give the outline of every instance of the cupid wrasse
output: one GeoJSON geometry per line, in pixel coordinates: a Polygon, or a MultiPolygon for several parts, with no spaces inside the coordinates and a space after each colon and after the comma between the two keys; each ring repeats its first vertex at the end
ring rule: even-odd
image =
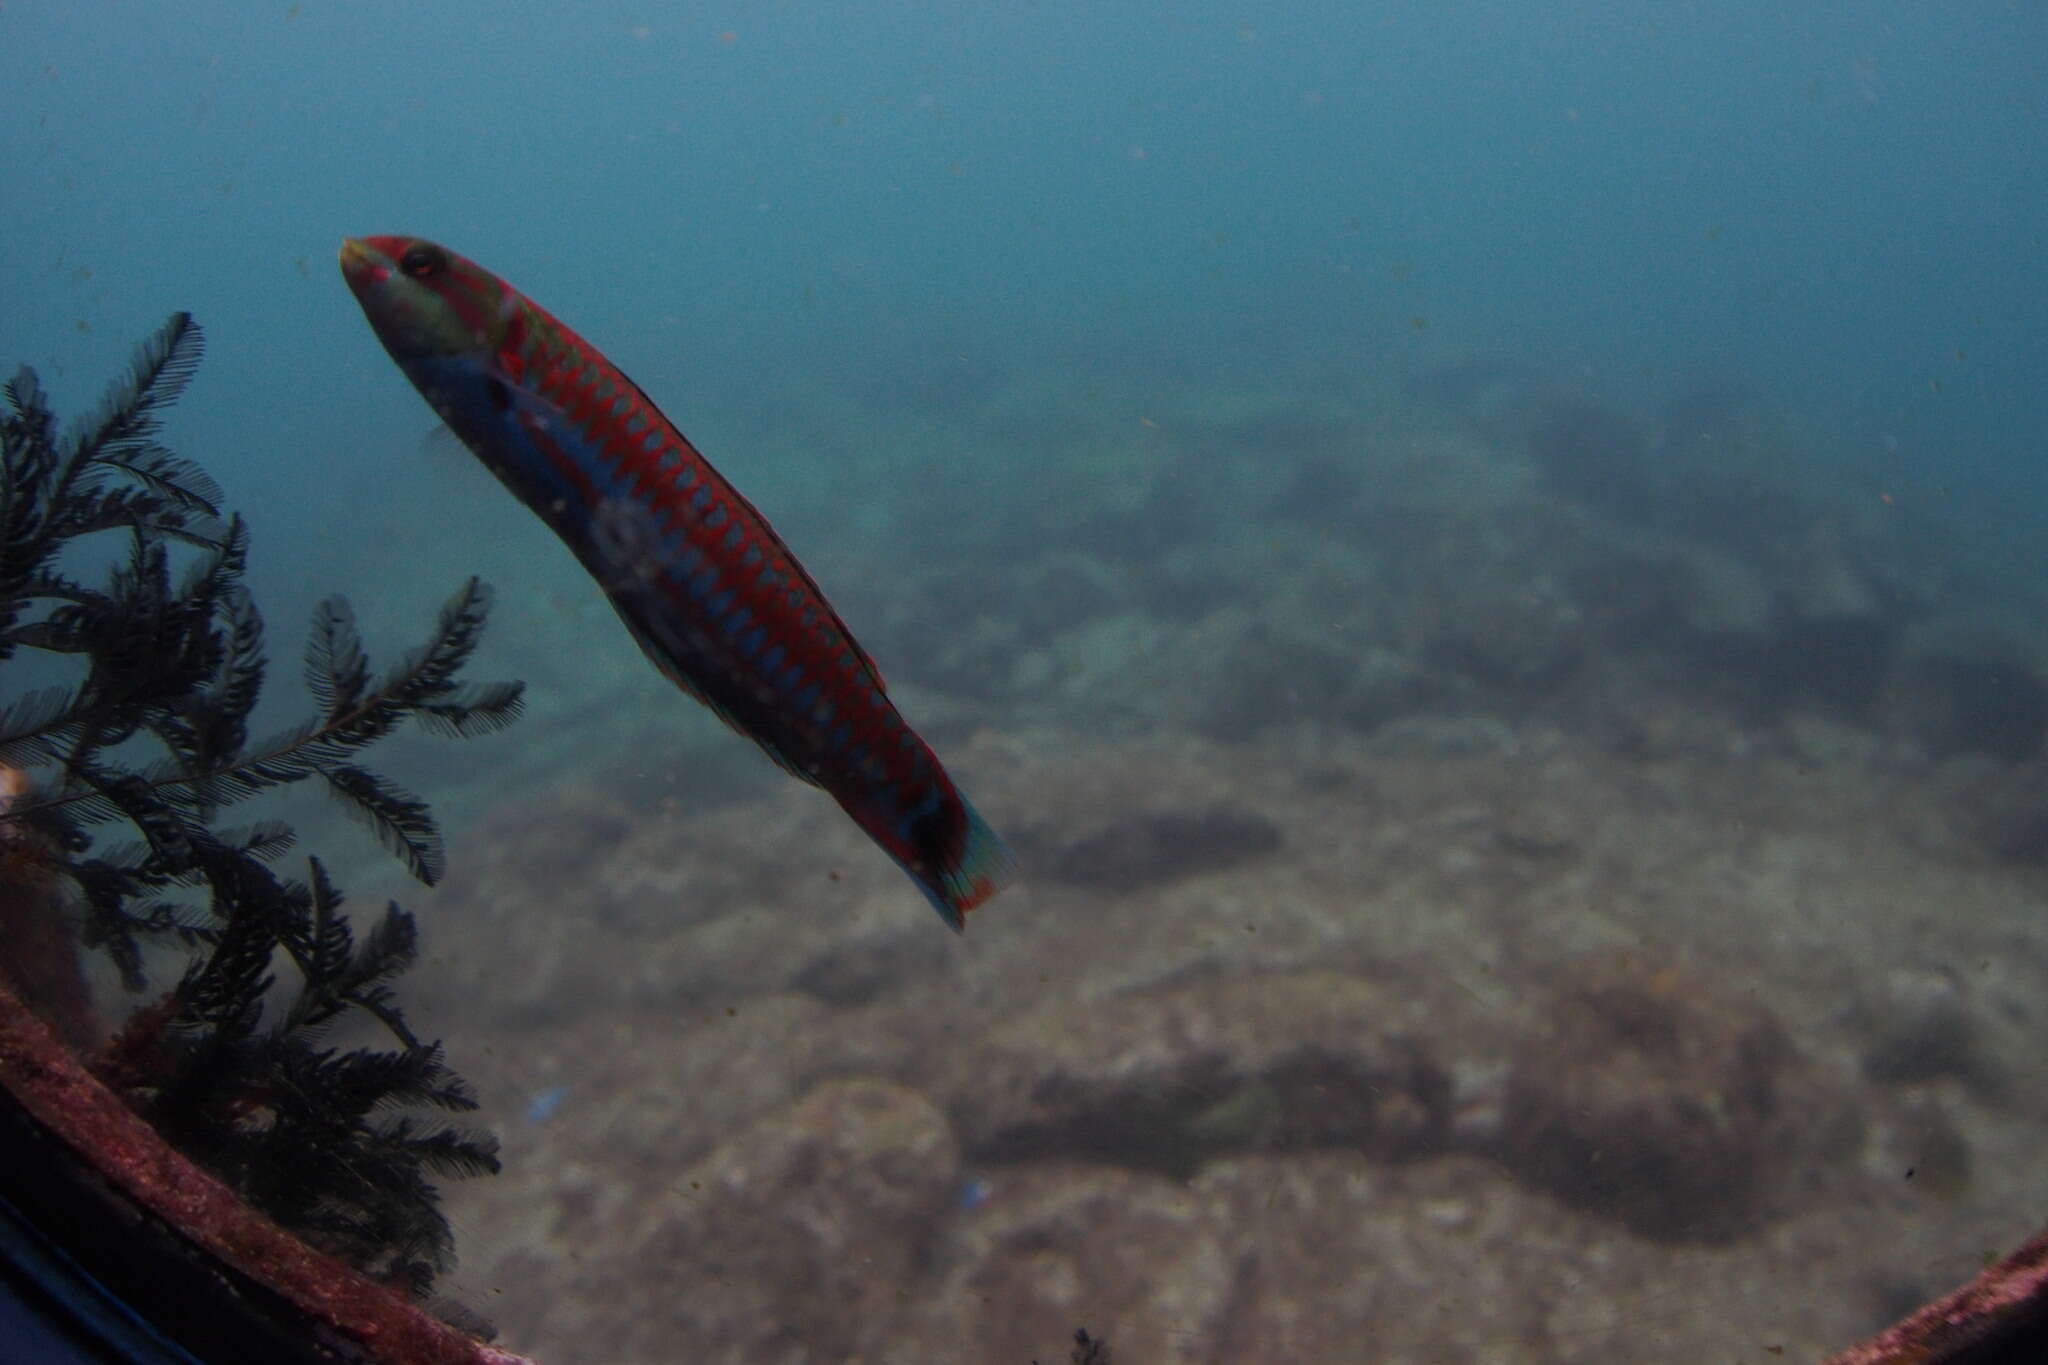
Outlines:
{"type": "Polygon", "coordinates": [[[889,701],[880,673],[774,530],[634,383],[585,340],[499,277],[438,245],[411,237],[377,236],[344,241],[340,268],[382,344],[438,415],[503,484],[558,535],[601,587],[641,648],[660,670],[795,776],[826,791],[911,876],[950,926],[961,929],[967,912],[995,894],[1014,868],[1007,847],[958,792],[938,759],[889,701]]]}

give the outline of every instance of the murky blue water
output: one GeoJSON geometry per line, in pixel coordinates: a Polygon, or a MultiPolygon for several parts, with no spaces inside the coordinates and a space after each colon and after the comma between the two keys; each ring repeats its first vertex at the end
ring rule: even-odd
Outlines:
{"type": "MultiPolygon", "coordinates": [[[[1198,736],[1213,800],[1260,809],[1288,837],[1283,890],[1246,890],[1253,913],[1324,892],[1398,921],[1382,880],[1331,869],[1327,829],[1308,847],[1278,791],[1356,790],[1333,753],[1413,753],[1399,722],[1448,714],[1468,729],[1420,743],[1441,757],[1498,746],[1525,759],[1585,742],[1625,767],[1692,752],[1657,715],[1603,728],[1653,683],[1712,713],[1731,763],[1783,746],[1809,764],[1872,762],[1943,812],[1989,801],[2006,830],[2039,749],[2031,689],[2048,698],[2039,567],[2047,547],[2048,267],[2038,236],[2048,172],[2048,13],[2036,5],[1444,4],[606,5],[58,4],[0,6],[0,361],[35,364],[64,412],[80,411],[168,312],[190,309],[207,328],[208,356],[166,439],[207,466],[256,530],[253,584],[280,647],[274,708],[295,713],[289,655],[314,600],[345,591],[388,658],[469,572],[494,582],[500,602],[476,676],[526,676],[534,715],[506,738],[408,762],[407,779],[453,809],[459,882],[470,823],[571,780],[652,800],[810,808],[652,672],[568,555],[449,440],[376,344],[333,265],[341,236],[393,231],[434,237],[500,273],[608,353],[776,524],[947,752],[972,754],[961,780],[1041,871],[1088,844],[1094,745],[1198,736]],[[1680,560],[1722,587],[1671,606],[1629,604],[1614,586],[1680,560]],[[1527,489],[1559,520],[1528,540],[1415,511],[1458,502],[1517,527],[1527,489]],[[1438,558],[1494,567],[1497,589],[1447,586],[1438,558]],[[1534,643],[1500,646],[1504,622],[1537,619],[1534,643]],[[1356,685],[1390,667],[1414,669],[1414,687],[1356,685]],[[1246,650],[1278,652],[1275,677],[1245,671],[1246,650]],[[1251,646],[1230,612],[1267,622],[1251,646]]],[[[1828,981],[1793,952],[1758,991],[1811,987],[1790,1025],[1885,1013],[1875,963],[1828,981]]],[[[573,1131],[602,1087],[501,1060],[504,1114],[573,1131]]],[[[1985,834],[1969,844],[1993,869],[1974,921],[2028,917],[2034,865],[1985,834]]],[[[1787,898],[1751,937],[1830,943],[1854,921],[1847,908],[1801,918],[1787,898]]],[[[765,820],[734,822],[744,858],[780,866],[814,852],[765,820]]],[[[2017,1039],[2032,966],[1974,1005],[2017,1039]]],[[[1902,930],[1884,971],[1964,971],[1902,930]]],[[[1034,932],[1027,891],[978,916],[1014,943],[1034,932]]],[[[987,1219],[1012,1186],[976,1166],[957,1203],[987,1219]]],[[[1657,798],[1698,831],[1727,813],[1684,784],[1657,798]]],[[[1584,830],[1503,822],[1507,844],[1591,846],[1584,830]]],[[[1456,780],[1412,838],[1456,842],[1456,780]]],[[[1974,1132],[1969,1095],[1900,1100],[1974,1132]]],[[[1887,1305],[1939,1287],[1845,1272],[1887,1305]]],[[[1600,778],[1602,810],[1656,805],[1625,780],[1600,778]]],[[[1742,994],[1746,967],[1692,944],[1742,994]]],[[[1049,1316],[1040,1349],[1049,1360],[1071,1326],[1049,1316]]],[[[1693,907],[1664,907],[1643,924],[1693,923],[1693,907]]],[[[1228,949],[1210,965],[1274,971],[1228,949]]],[[[1957,1264],[1959,1235],[1925,1258],[1957,1264]]]]}
{"type": "MultiPolygon", "coordinates": [[[[180,306],[210,326],[214,361],[185,421],[235,490],[290,532],[316,519],[286,520],[346,475],[397,475],[420,424],[336,287],[331,254],[342,233],[408,230],[444,240],[504,273],[600,342],[716,451],[723,424],[759,424],[767,401],[937,364],[986,376],[1135,349],[1220,378],[1273,375],[1316,355],[1361,353],[1373,363],[1468,350],[1534,355],[1622,390],[1654,389],[1702,368],[1749,377],[1846,425],[1838,455],[1882,476],[2027,489],[2039,425],[2043,267],[2033,232],[2043,168],[2040,12],[1998,5],[1965,15],[1874,3],[1789,18],[1780,7],[1584,5],[1533,15],[1514,5],[925,7],[877,5],[830,17],[799,6],[719,6],[679,16],[651,6],[431,8],[398,22],[322,4],[126,8],[16,3],[6,9],[4,150],[14,186],[5,232],[5,354],[96,382],[107,355],[180,306]]],[[[748,472],[764,500],[805,479],[802,464],[786,458],[748,472]]]]}

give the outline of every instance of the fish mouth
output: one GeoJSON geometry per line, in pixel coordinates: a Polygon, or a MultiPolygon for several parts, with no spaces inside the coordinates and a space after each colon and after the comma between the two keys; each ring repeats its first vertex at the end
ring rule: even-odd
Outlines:
{"type": "Polygon", "coordinates": [[[380,282],[390,275],[390,265],[383,255],[361,239],[344,238],[338,256],[339,266],[350,287],[359,293],[366,288],[380,282]]]}

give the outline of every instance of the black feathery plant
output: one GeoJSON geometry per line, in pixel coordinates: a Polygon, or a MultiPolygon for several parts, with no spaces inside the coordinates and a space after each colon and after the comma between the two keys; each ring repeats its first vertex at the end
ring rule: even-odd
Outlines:
{"type": "MultiPolygon", "coordinates": [[[[439,1043],[421,1043],[404,1023],[388,983],[412,964],[418,951],[414,920],[393,903],[359,945],[341,908],[342,899],[317,859],[309,859],[309,880],[280,886],[289,913],[281,942],[273,944],[251,915],[232,920],[211,959],[195,965],[178,991],[186,1031],[169,1043],[185,1063],[139,1085],[152,1123],[180,1148],[229,1180],[257,1207],[317,1245],[423,1298],[453,1257],[452,1238],[427,1175],[462,1177],[498,1171],[495,1140],[407,1112],[422,1107],[460,1113],[477,1107],[472,1090],[446,1066],[439,1043]],[[400,1041],[398,1049],[342,1051],[317,1045],[326,1029],[353,1008],[375,1017],[400,1041]],[[275,949],[281,946],[297,970],[298,988],[282,1003],[269,975],[275,949]],[[269,1026],[251,1002],[266,998],[277,1016],[269,1026]]],[[[162,1046],[167,1036],[146,1026],[129,1046],[162,1046]]]]}
{"type": "Polygon", "coordinates": [[[415,923],[395,903],[359,944],[318,859],[301,882],[271,868],[294,844],[293,831],[275,820],[231,830],[215,826],[220,811],[266,791],[314,779],[365,821],[421,881],[432,884],[444,867],[440,834],[426,803],[360,764],[361,752],[412,719],[434,732],[466,737],[501,729],[519,714],[522,684],[459,682],[488,614],[489,589],[472,578],[444,606],[432,638],[384,674],[373,673],[345,600],[331,597],[316,610],[304,668],[317,713],[295,728],[251,742],[247,729],[267,668],[262,621],[243,583],[250,535],[203,471],[155,442],[162,411],[189,382],[203,351],[198,325],[181,312],[138,352],[132,372],[82,428],[63,438],[38,381],[25,368],[5,387],[0,422],[0,666],[26,647],[80,661],[83,681],[31,691],[0,707],[0,766],[49,771],[29,794],[0,798],[0,853],[35,848],[78,893],[84,945],[107,951],[131,991],[145,988],[143,941],[171,940],[192,954],[176,988],[129,1020],[98,1061],[99,1071],[174,1142],[230,1180],[258,1207],[321,1246],[422,1293],[450,1257],[449,1234],[426,1176],[496,1171],[495,1141],[407,1113],[420,1105],[452,1113],[476,1108],[469,1088],[406,1025],[389,984],[416,956],[415,923]],[[400,1045],[387,1051],[320,1048],[323,1033],[353,1013],[376,1020],[400,1045]],[[125,537],[125,551],[97,585],[80,576],[78,543],[103,532],[125,537]],[[102,831],[123,824],[141,838],[102,847],[102,831]],[[274,969],[281,955],[294,968],[296,991],[279,988],[274,969]],[[184,888],[203,890],[201,906],[180,899],[184,888]]]}

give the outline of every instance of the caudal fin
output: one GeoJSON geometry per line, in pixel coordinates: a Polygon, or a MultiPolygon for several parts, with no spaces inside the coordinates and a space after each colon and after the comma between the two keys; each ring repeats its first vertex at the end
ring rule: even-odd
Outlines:
{"type": "Polygon", "coordinates": [[[995,895],[1016,873],[1016,860],[1001,838],[963,797],[958,797],[965,835],[947,841],[954,850],[951,856],[935,859],[924,871],[905,865],[947,925],[956,932],[964,931],[966,913],[995,895]]]}

